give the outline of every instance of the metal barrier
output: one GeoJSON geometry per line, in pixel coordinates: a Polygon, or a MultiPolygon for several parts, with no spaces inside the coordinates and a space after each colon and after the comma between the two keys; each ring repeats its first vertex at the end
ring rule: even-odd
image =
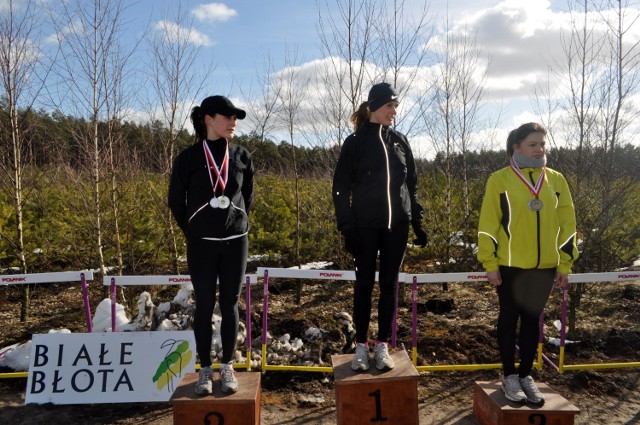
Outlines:
{"type": "MultiPolygon", "coordinates": [[[[310,279],[323,280],[355,281],[355,271],[333,270],[310,270],[294,269],[272,268],[258,267],[257,274],[263,276],[263,315],[262,338],[262,359],[261,363],[263,372],[270,370],[289,371],[322,372],[333,372],[333,367],[317,366],[273,365],[267,364],[267,349],[266,342],[267,338],[268,322],[269,286],[269,281],[270,277],[277,278],[310,279]]],[[[395,348],[396,340],[397,308],[397,295],[396,297],[396,305],[392,329],[392,344],[395,348]]],[[[403,282],[405,278],[405,273],[400,273],[398,280],[403,282]]],[[[376,271],[375,280],[378,281],[379,275],[376,271]]],[[[398,285],[396,283],[396,293],[398,289],[398,285]]]]}
{"type": "MultiPolygon", "coordinates": [[[[604,369],[611,368],[625,368],[640,367],[640,362],[607,363],[589,364],[581,364],[565,365],[565,345],[566,339],[565,330],[567,318],[567,313],[568,299],[567,295],[568,289],[563,289],[562,306],[561,333],[560,352],[558,370],[561,374],[566,370],[604,369]]],[[[612,282],[625,281],[635,281],[640,280],[640,271],[633,271],[627,272],[624,271],[620,272],[589,273],[581,274],[575,274],[569,275],[569,284],[580,283],[612,282]]]]}
{"type": "MultiPolygon", "coordinates": [[[[87,280],[93,280],[93,272],[88,270],[82,271],[53,272],[45,273],[20,274],[4,275],[0,275],[0,286],[5,285],[17,285],[30,284],[49,283],[72,282],[80,281],[82,286],[82,292],[84,309],[88,332],[92,332],[92,325],[89,298],[88,291],[87,280]]],[[[8,373],[0,373],[0,378],[22,378],[28,376],[28,372],[12,372],[8,373]]]]}
{"type": "MultiPolygon", "coordinates": [[[[191,278],[187,275],[163,275],[159,276],[103,276],[103,286],[110,286],[112,328],[112,332],[116,332],[116,290],[117,286],[131,286],[174,285],[191,283],[191,278]]],[[[246,346],[246,360],[245,364],[234,364],[234,367],[242,369],[251,370],[251,342],[252,338],[251,319],[251,284],[257,284],[257,275],[248,273],[245,277],[245,295],[246,303],[245,326],[247,331],[246,346]]],[[[211,367],[216,368],[220,366],[218,362],[211,367]]],[[[195,366],[199,369],[199,364],[195,366]]]]}
{"type": "MultiPolygon", "coordinates": [[[[412,283],[412,362],[418,371],[433,371],[466,370],[497,369],[502,367],[502,363],[473,364],[453,365],[427,365],[417,366],[417,287],[418,283],[449,283],[472,282],[487,282],[486,272],[460,272],[453,273],[407,274],[405,283],[412,283]]],[[[534,367],[541,370],[543,359],[555,367],[551,360],[546,357],[542,352],[543,344],[543,333],[544,313],[541,313],[539,321],[538,355],[534,367]]]]}
{"type": "MultiPolygon", "coordinates": [[[[263,324],[262,328],[261,367],[263,372],[271,370],[280,371],[332,372],[332,367],[315,366],[271,365],[267,364],[266,345],[268,325],[269,278],[281,278],[355,281],[355,271],[331,270],[303,270],[259,267],[256,274],[245,275],[247,346],[247,363],[237,366],[251,371],[251,284],[257,283],[259,276],[263,276],[263,324]]],[[[412,362],[418,371],[471,370],[502,368],[501,363],[452,365],[417,365],[417,284],[422,283],[439,283],[482,282],[487,280],[485,272],[464,272],[460,273],[400,274],[398,281],[412,284],[412,362]]],[[[566,325],[567,319],[568,291],[566,287],[562,293],[562,307],[560,349],[558,366],[543,353],[543,326],[544,312],[540,317],[540,327],[537,362],[533,365],[540,370],[544,360],[560,373],[570,370],[640,367],[640,362],[605,363],[595,364],[565,364],[566,325]]],[[[82,291],[88,330],[91,332],[91,314],[86,280],[93,280],[93,273],[88,271],[12,275],[0,275],[0,285],[66,282],[82,281],[82,291]]],[[[190,283],[190,277],[183,275],[170,275],[166,276],[104,276],[103,285],[111,287],[112,312],[112,330],[115,331],[116,285],[124,286],[139,285],[172,285],[190,283]]],[[[640,272],[616,272],[573,274],[569,276],[569,284],[599,282],[635,281],[640,280],[640,272]]],[[[0,378],[19,377],[26,377],[28,372],[0,373],[0,378]]],[[[397,303],[392,332],[392,346],[396,346],[397,303]]]]}

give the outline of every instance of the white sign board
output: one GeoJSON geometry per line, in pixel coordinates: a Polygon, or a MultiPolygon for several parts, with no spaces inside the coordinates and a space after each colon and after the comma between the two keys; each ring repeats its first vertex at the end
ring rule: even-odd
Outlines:
{"type": "Polygon", "coordinates": [[[33,336],[25,403],[82,404],[157,401],[168,401],[186,373],[194,372],[196,352],[193,331],[168,331],[164,332],[125,332],[117,333],[38,334],[33,336]]]}

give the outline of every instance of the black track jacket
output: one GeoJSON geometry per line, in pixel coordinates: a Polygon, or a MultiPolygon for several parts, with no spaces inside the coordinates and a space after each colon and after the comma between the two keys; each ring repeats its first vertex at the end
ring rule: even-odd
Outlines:
{"type": "MultiPolygon", "coordinates": [[[[188,239],[205,238],[214,239],[230,239],[247,233],[249,228],[248,215],[253,203],[254,191],[254,169],[249,152],[243,147],[229,142],[229,162],[228,179],[224,193],[231,201],[231,205],[225,209],[213,208],[209,205],[213,192],[202,142],[198,142],[183,150],[174,161],[168,196],[168,204],[178,224],[188,239]]],[[[224,155],[225,139],[221,139],[207,142],[217,164],[221,164],[224,155]]],[[[223,194],[219,188],[215,196],[219,196],[223,194]]]]}
{"type": "Polygon", "coordinates": [[[391,128],[367,122],[357,132],[352,134],[344,141],[334,174],[332,192],[338,227],[341,231],[346,227],[352,226],[356,227],[391,228],[398,223],[410,221],[413,226],[422,224],[422,207],[418,204],[416,195],[417,185],[417,177],[414,158],[408,142],[405,136],[391,128]]]}

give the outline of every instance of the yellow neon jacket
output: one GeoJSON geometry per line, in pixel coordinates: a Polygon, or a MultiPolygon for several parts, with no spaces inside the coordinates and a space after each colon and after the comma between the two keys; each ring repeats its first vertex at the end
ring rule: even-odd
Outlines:
{"type": "MultiPolygon", "coordinates": [[[[557,171],[547,168],[544,182],[538,197],[543,203],[542,209],[536,212],[528,208],[528,202],[535,198],[527,187],[509,166],[492,173],[487,182],[479,220],[477,257],[487,271],[497,271],[499,266],[507,266],[527,269],[538,268],[555,268],[559,273],[570,274],[573,262],[577,259],[575,210],[567,182],[563,176],[557,171]]],[[[522,174],[535,184],[541,172],[541,168],[522,168],[522,174]]]]}

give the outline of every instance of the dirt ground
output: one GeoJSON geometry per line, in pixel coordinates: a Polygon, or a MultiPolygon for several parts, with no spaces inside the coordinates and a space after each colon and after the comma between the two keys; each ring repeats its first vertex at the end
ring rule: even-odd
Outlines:
{"type": "MultiPolygon", "coordinates": [[[[497,362],[494,325],[497,312],[495,294],[490,287],[474,284],[450,284],[446,291],[438,286],[421,287],[418,294],[418,365],[480,364],[497,362]],[[441,307],[448,311],[433,313],[441,307]]],[[[640,284],[622,284],[592,285],[581,305],[576,334],[571,337],[577,342],[566,346],[565,364],[640,362],[640,284]]],[[[340,353],[347,339],[335,317],[336,313],[351,310],[351,285],[326,282],[306,282],[300,287],[297,282],[282,281],[271,284],[269,312],[269,332],[275,337],[289,332],[292,337],[302,337],[306,328],[317,327],[327,331],[324,341],[305,341],[309,349],[317,350],[321,362],[330,364],[330,355],[340,353]]],[[[581,410],[575,418],[575,424],[640,424],[640,368],[576,370],[561,374],[545,363],[542,369],[534,372],[536,379],[547,384],[581,410]]],[[[0,379],[0,424],[143,424],[168,425],[173,423],[172,406],[168,403],[97,404],[91,405],[24,405],[26,378],[0,379]]],[[[262,375],[261,424],[336,424],[333,374],[269,371],[262,375]]],[[[24,324],[19,321],[19,288],[0,286],[0,348],[30,339],[33,334],[61,328],[83,333],[85,327],[79,288],[57,284],[33,287],[31,318],[24,324]]],[[[420,424],[479,424],[473,415],[473,381],[499,380],[499,369],[470,371],[421,371],[418,384],[420,424]]],[[[560,335],[552,323],[559,318],[559,294],[554,294],[546,310],[544,354],[557,365],[559,349],[548,342],[560,335]]],[[[398,314],[397,344],[411,350],[411,305],[401,301],[398,314]]],[[[254,347],[259,347],[260,341],[255,339],[261,328],[262,292],[254,289],[252,302],[254,338],[254,347]]],[[[171,298],[172,294],[156,290],[152,293],[155,303],[171,298]]],[[[91,289],[93,307],[102,299],[101,287],[91,289]]],[[[142,289],[138,287],[127,296],[133,300],[142,289]]],[[[400,291],[410,301],[410,290],[400,291]]],[[[376,328],[374,315],[372,322],[372,335],[376,328]]]]}

